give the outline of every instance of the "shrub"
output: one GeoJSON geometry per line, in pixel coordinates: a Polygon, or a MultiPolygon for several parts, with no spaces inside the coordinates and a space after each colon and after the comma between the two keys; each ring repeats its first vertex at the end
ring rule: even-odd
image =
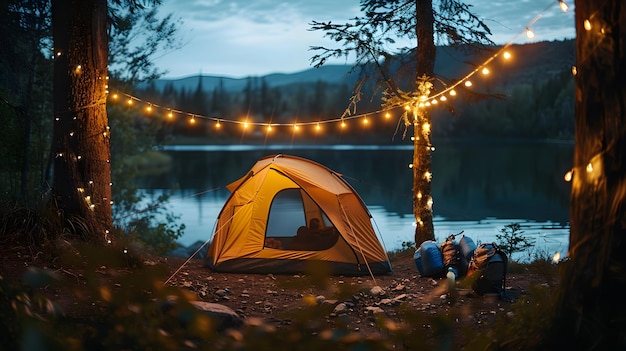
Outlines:
{"type": "Polygon", "coordinates": [[[534,246],[534,241],[530,239],[523,235],[524,231],[522,231],[519,223],[513,223],[506,225],[500,230],[501,234],[496,234],[497,244],[504,253],[509,257],[516,252],[522,252],[531,248],[534,246]]]}

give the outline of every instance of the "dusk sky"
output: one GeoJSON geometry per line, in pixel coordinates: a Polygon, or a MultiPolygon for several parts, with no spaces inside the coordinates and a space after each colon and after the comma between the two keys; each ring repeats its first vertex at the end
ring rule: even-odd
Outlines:
{"type": "MultiPolygon", "coordinates": [[[[311,21],[331,21],[335,23],[344,23],[349,19],[359,14],[359,0],[292,0],[288,1],[268,0],[192,0],[188,1],[164,0],[161,9],[161,13],[171,13],[183,22],[179,35],[182,49],[161,54],[155,61],[158,67],[169,72],[163,78],[177,78],[200,74],[234,77],[259,76],[272,73],[291,73],[311,68],[310,59],[314,54],[308,47],[318,45],[333,46],[333,42],[323,36],[323,32],[309,30],[311,21]]],[[[518,0],[514,1],[466,0],[467,4],[473,5],[473,12],[484,20],[493,32],[492,40],[499,44],[568,39],[575,37],[573,0],[566,0],[570,11],[562,13],[557,0],[518,0]],[[532,40],[527,39],[523,32],[529,24],[536,35],[532,40]]],[[[351,63],[342,60],[335,63],[351,63]]]]}

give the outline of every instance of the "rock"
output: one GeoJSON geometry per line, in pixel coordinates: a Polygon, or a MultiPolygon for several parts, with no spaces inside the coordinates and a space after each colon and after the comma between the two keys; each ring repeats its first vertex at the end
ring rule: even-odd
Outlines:
{"type": "Polygon", "coordinates": [[[402,294],[397,296],[393,299],[396,301],[400,301],[404,300],[409,296],[406,294],[402,294]]]}
{"type": "Polygon", "coordinates": [[[369,306],[367,307],[366,308],[366,312],[369,314],[377,314],[384,313],[384,311],[382,308],[373,306],[369,306]]]}
{"type": "Polygon", "coordinates": [[[325,296],[321,295],[320,295],[316,297],[316,303],[319,304],[323,303],[325,300],[326,299],[325,296]]]}
{"type": "Polygon", "coordinates": [[[334,308],[333,313],[338,314],[336,315],[344,314],[347,312],[348,308],[345,303],[340,303],[334,308]]]}
{"type": "Polygon", "coordinates": [[[406,288],[406,286],[401,284],[399,284],[393,289],[396,291],[404,291],[406,288]]]}
{"type": "Polygon", "coordinates": [[[219,296],[219,297],[223,297],[227,295],[228,293],[229,292],[224,289],[220,289],[216,291],[215,290],[215,294],[219,296]]]}
{"type": "Polygon", "coordinates": [[[218,330],[222,331],[229,328],[236,328],[240,327],[243,323],[242,318],[234,311],[228,307],[220,304],[212,303],[201,301],[190,301],[190,303],[200,311],[208,315],[212,318],[218,322],[218,330]]]}
{"type": "Polygon", "coordinates": [[[373,296],[380,296],[385,294],[384,290],[379,286],[375,286],[371,288],[369,293],[373,296]]]}
{"type": "Polygon", "coordinates": [[[393,301],[392,299],[382,299],[381,301],[380,299],[380,304],[383,305],[390,305],[394,302],[393,301]]]}

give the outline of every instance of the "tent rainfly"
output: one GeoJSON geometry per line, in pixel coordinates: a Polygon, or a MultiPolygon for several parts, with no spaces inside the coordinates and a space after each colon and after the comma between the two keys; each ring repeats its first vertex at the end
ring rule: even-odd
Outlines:
{"type": "Polygon", "coordinates": [[[392,269],[387,255],[373,228],[369,211],[354,189],[337,173],[313,161],[298,157],[285,155],[272,155],[260,159],[245,176],[227,186],[231,192],[218,217],[213,237],[204,263],[213,270],[222,272],[269,273],[280,273],[289,274],[306,272],[310,263],[327,264],[335,275],[361,275],[390,273],[392,269]]]}

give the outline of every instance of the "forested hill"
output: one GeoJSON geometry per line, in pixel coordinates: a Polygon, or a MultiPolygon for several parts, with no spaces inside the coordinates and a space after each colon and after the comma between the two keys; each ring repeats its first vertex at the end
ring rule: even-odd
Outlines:
{"type": "MultiPolygon", "coordinates": [[[[460,96],[433,111],[433,136],[438,137],[480,137],[550,139],[572,140],[574,125],[574,87],[572,68],[575,64],[575,40],[567,40],[507,46],[512,57],[505,61],[500,55],[488,64],[490,74],[485,75],[478,73],[471,78],[473,85],[471,89],[459,88],[460,96]]],[[[356,79],[356,73],[349,74],[351,67],[346,65],[329,65],[289,74],[278,73],[259,77],[235,78],[197,75],[175,80],[157,80],[138,89],[137,93],[140,98],[174,109],[198,116],[207,116],[206,121],[224,120],[241,120],[243,115],[250,122],[290,123],[320,121],[339,118],[347,108],[356,79]]],[[[439,81],[454,83],[485,62],[492,54],[485,54],[480,57],[447,47],[439,47],[435,70],[439,81]]],[[[370,142],[389,142],[398,123],[378,124],[369,128],[352,129],[351,133],[337,132],[337,128],[332,130],[334,134],[326,136],[328,142],[350,142],[366,140],[370,142]]],[[[180,121],[169,127],[166,133],[177,136],[209,137],[208,143],[226,141],[233,137],[241,138],[241,130],[222,128],[218,133],[210,128],[191,127],[180,121]]],[[[372,95],[373,87],[368,87],[359,102],[357,113],[380,110],[380,95],[372,95]]],[[[265,140],[266,135],[258,130],[245,137],[247,141],[265,140]]],[[[285,139],[293,137],[289,132],[285,139]]],[[[496,46],[492,53],[500,49],[496,46]]],[[[274,137],[275,142],[281,137],[274,137]]]]}
{"type": "MultiPolygon", "coordinates": [[[[211,91],[222,85],[223,89],[230,92],[239,92],[243,90],[250,79],[261,79],[270,87],[277,87],[300,83],[313,83],[321,81],[331,84],[352,83],[356,76],[349,74],[351,66],[347,65],[325,65],[319,68],[310,68],[296,73],[276,73],[263,76],[234,78],[225,76],[191,74],[187,77],[176,79],[158,79],[153,82],[154,88],[162,92],[169,84],[177,91],[185,90],[192,91],[196,89],[200,78],[204,90],[211,91]]],[[[503,69],[507,79],[513,78],[528,81],[535,79],[542,80],[547,75],[552,75],[561,71],[564,67],[570,69],[575,62],[574,39],[562,41],[542,42],[519,45],[513,45],[508,49],[514,56],[505,66],[496,61],[503,69]]],[[[473,65],[481,63],[488,57],[475,57],[461,50],[456,50],[449,47],[438,47],[435,71],[440,76],[450,79],[463,77],[473,69],[473,65]]]]}

